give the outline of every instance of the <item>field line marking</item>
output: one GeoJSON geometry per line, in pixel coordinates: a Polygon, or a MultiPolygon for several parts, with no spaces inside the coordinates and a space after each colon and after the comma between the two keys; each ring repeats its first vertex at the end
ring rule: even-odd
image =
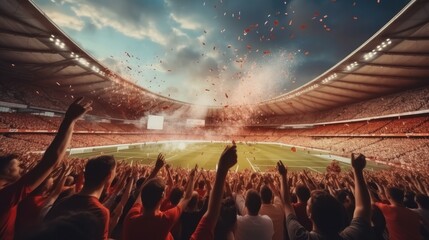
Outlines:
{"type": "Polygon", "coordinates": [[[307,165],[307,168],[313,171],[320,173],[322,173],[322,172],[317,170],[312,167],[308,167],[307,165]]]}
{"type": "Polygon", "coordinates": [[[246,159],[249,163],[254,172],[256,172],[256,169],[255,168],[248,158],[246,156],[246,159]]]}

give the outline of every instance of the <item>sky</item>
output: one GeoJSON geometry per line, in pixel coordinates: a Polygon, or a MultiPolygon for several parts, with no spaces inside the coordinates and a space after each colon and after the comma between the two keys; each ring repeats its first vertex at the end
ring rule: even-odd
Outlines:
{"type": "Polygon", "coordinates": [[[312,80],[336,64],[362,44],[383,26],[407,4],[409,0],[294,0],[290,1],[266,0],[34,0],[37,6],[72,39],[82,48],[102,63],[125,78],[153,92],[178,100],[201,105],[228,105],[257,103],[290,91],[312,80]]]}

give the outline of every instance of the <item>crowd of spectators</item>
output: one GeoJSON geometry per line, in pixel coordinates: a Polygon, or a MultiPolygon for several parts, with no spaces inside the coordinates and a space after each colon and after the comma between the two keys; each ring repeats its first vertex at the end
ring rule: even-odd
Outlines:
{"type": "MultiPolygon", "coordinates": [[[[417,115],[399,118],[390,118],[365,121],[314,126],[310,128],[296,129],[270,129],[260,127],[232,128],[205,127],[192,129],[172,128],[162,131],[148,130],[133,124],[98,122],[83,120],[77,120],[74,130],[81,133],[75,134],[71,147],[84,147],[159,141],[164,140],[203,140],[224,141],[232,137],[238,141],[247,142],[276,142],[311,148],[328,150],[337,155],[347,156],[352,152],[364,152],[373,159],[397,165],[429,168],[428,164],[424,161],[429,151],[429,115],[417,115]]],[[[42,151],[54,137],[55,126],[60,125],[61,117],[51,117],[20,113],[0,113],[0,124],[4,126],[0,144],[1,148],[0,152],[6,153],[10,152],[23,153],[30,151],[42,151]],[[27,133],[18,132],[21,130],[31,131],[27,133]],[[44,134],[39,131],[46,131],[44,134]]]]}
{"type": "Polygon", "coordinates": [[[406,112],[420,111],[429,109],[429,87],[426,86],[422,88],[404,91],[402,92],[363,101],[356,103],[314,113],[304,113],[281,116],[264,116],[257,118],[252,118],[248,120],[254,124],[286,124],[319,123],[363,118],[394,114],[398,114],[406,112]]]}
{"type": "Polygon", "coordinates": [[[91,159],[67,159],[64,154],[72,141],[73,129],[78,118],[91,109],[90,104],[77,100],[69,108],[55,137],[39,161],[40,155],[1,155],[0,160],[0,239],[190,239],[194,240],[227,239],[247,240],[282,239],[383,239],[399,240],[428,238],[429,225],[429,177],[427,170],[411,171],[398,168],[375,172],[365,171],[366,159],[364,155],[351,154],[352,171],[344,171],[337,165],[333,164],[326,173],[320,173],[304,171],[290,173],[280,160],[271,170],[261,173],[246,170],[238,172],[228,170],[238,162],[235,142],[221,151],[217,171],[201,169],[196,166],[192,169],[174,168],[167,164],[163,155],[159,154],[154,166],[146,166],[124,162],[118,162],[111,156],[102,155],[91,159]]]}

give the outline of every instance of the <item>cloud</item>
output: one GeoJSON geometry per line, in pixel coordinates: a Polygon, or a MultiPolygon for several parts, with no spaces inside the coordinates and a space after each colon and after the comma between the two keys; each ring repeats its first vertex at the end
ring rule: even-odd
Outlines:
{"type": "Polygon", "coordinates": [[[189,19],[185,17],[179,17],[172,13],[171,12],[170,16],[175,22],[179,23],[181,28],[191,30],[196,30],[201,28],[201,25],[191,19],[189,19]]]}
{"type": "Polygon", "coordinates": [[[58,11],[53,10],[49,10],[45,12],[52,20],[54,22],[58,25],[63,28],[68,28],[73,30],[80,31],[82,30],[85,24],[81,19],[70,16],[58,11]]]}
{"type": "Polygon", "coordinates": [[[137,39],[142,39],[140,40],[148,39],[159,44],[163,45],[167,44],[166,35],[159,31],[157,27],[154,22],[150,21],[146,22],[143,26],[135,23],[125,21],[121,16],[117,16],[115,13],[104,8],[98,8],[94,6],[87,4],[79,4],[76,6],[71,8],[75,14],[79,17],[84,17],[88,18],[90,22],[100,29],[110,27],[126,36],[137,39]]]}

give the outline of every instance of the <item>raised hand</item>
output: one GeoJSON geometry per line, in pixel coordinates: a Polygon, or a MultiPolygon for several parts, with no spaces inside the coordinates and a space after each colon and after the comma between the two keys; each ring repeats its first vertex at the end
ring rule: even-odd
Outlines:
{"type": "Polygon", "coordinates": [[[366,159],[364,155],[360,154],[356,157],[354,153],[352,153],[351,157],[351,161],[352,167],[356,170],[361,171],[365,168],[366,164],[366,159]]]}
{"type": "Polygon", "coordinates": [[[77,120],[78,119],[86,113],[92,110],[91,103],[92,105],[92,102],[88,102],[84,104],[82,103],[83,99],[83,97],[81,97],[77,99],[70,105],[65,114],[65,119],[67,119],[73,121],[77,120]]]}
{"type": "Polygon", "coordinates": [[[189,175],[190,179],[194,179],[195,176],[198,170],[198,165],[195,165],[195,166],[191,171],[189,175]]]}
{"type": "Polygon", "coordinates": [[[226,171],[237,163],[237,152],[235,143],[234,141],[232,146],[227,146],[222,153],[220,157],[218,166],[218,170],[226,170],[226,171]]]}
{"type": "Polygon", "coordinates": [[[165,156],[161,153],[159,153],[159,154],[156,161],[155,166],[155,168],[160,169],[165,165],[165,156]]]}
{"type": "Polygon", "coordinates": [[[280,159],[277,163],[277,169],[280,175],[282,176],[286,176],[287,174],[287,169],[284,164],[283,164],[281,160],[280,159]]]}

